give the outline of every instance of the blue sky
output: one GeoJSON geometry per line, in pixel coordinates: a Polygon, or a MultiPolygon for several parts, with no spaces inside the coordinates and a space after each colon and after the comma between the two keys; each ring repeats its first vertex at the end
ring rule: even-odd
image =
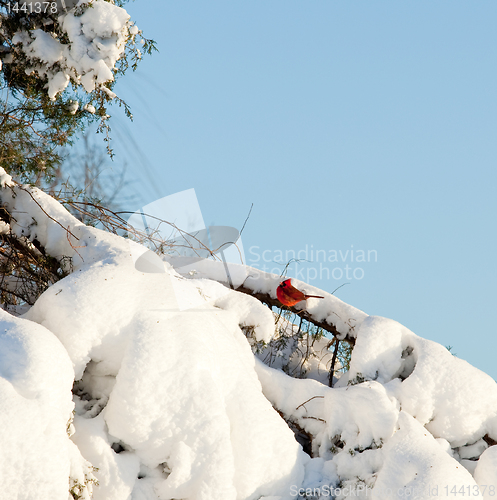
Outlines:
{"type": "Polygon", "coordinates": [[[242,236],[248,264],[266,264],[269,270],[282,270],[285,264],[278,257],[296,254],[313,261],[290,266],[289,275],[309,278],[310,283],[330,292],[347,282],[335,295],[368,313],[393,318],[423,337],[454,347],[452,351],[497,379],[497,367],[494,361],[497,339],[493,318],[496,300],[496,144],[497,120],[495,25],[497,3],[488,1],[324,1],[268,0],[264,2],[139,0],[125,6],[146,36],[155,39],[160,52],[146,58],[136,73],[122,78],[114,90],[132,106],[135,122],[129,123],[117,112],[113,122],[117,160],[128,162],[128,180],[137,179],[138,204],[145,205],[160,197],[194,187],[206,223],[241,227],[253,202],[253,210],[242,236]],[[369,263],[352,259],[363,251],[371,253],[369,263]],[[323,255],[333,256],[335,250],[339,262],[324,261],[323,255]]]}

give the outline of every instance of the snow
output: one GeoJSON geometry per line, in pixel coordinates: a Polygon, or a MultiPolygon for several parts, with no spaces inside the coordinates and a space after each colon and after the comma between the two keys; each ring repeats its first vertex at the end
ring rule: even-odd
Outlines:
{"type": "MultiPolygon", "coordinates": [[[[306,309],[317,322],[327,322],[335,326],[339,334],[340,339],[347,337],[355,338],[359,327],[368,315],[362,311],[342,301],[337,297],[330,293],[316,288],[296,279],[292,279],[292,285],[310,295],[324,295],[324,299],[307,301],[306,309]]],[[[268,294],[271,298],[276,299],[276,289],[281,281],[281,277],[245,265],[229,263],[229,272],[235,289],[242,286],[250,290],[254,293],[268,294]]],[[[169,255],[164,259],[171,264],[179,274],[185,277],[205,278],[214,280],[227,284],[228,280],[224,263],[218,260],[202,259],[193,259],[179,256],[169,255]]]]}
{"type": "Polygon", "coordinates": [[[96,111],[95,107],[93,105],[89,104],[85,104],[83,107],[84,110],[92,114],[94,114],[96,111]]]}
{"type": "Polygon", "coordinates": [[[43,327],[25,319],[15,318],[0,309],[0,396],[2,403],[0,414],[1,441],[0,470],[1,498],[29,499],[34,498],[67,498],[71,463],[74,453],[78,456],[82,468],[84,464],[78,449],[73,450],[66,430],[72,416],[71,389],[74,375],[69,357],[62,345],[53,334],[43,327]]]}
{"type": "MultiPolygon", "coordinates": [[[[140,32],[131,22],[128,14],[124,9],[104,0],[94,0],[89,3],[80,1],[77,7],[85,9],[81,15],[77,15],[74,8],[58,17],[63,36],[67,36],[69,43],[65,43],[62,37],[58,38],[54,33],[48,33],[40,29],[28,31],[20,31],[14,35],[12,42],[16,44],[15,51],[23,53],[30,68],[28,72],[34,72],[47,79],[48,96],[52,99],[65,90],[71,80],[89,93],[97,89],[106,90],[105,84],[114,80],[114,72],[117,62],[124,56],[127,40],[133,41],[140,32]]],[[[109,91],[108,97],[112,98],[116,95],[109,91]]]]}
{"type": "Polygon", "coordinates": [[[374,489],[372,498],[390,499],[405,496],[424,498],[428,496],[448,496],[445,489],[447,486],[449,491],[455,488],[458,492],[461,487],[472,489],[476,484],[470,473],[455,460],[445,453],[433,437],[419,422],[406,412],[400,412],[398,423],[399,429],[386,444],[382,451],[385,457],[385,461],[378,475],[374,489]]]}
{"type": "Polygon", "coordinates": [[[105,498],[128,498],[133,490],[136,479],[140,471],[140,464],[137,456],[129,452],[115,453],[111,447],[112,443],[106,431],[106,424],[101,414],[93,418],[86,418],[78,414],[74,418],[76,432],[72,438],[75,444],[88,461],[98,468],[98,488],[95,488],[95,495],[105,498]]]}
{"type": "Polygon", "coordinates": [[[465,361],[454,356],[443,346],[417,336],[405,327],[390,319],[375,317],[370,317],[364,321],[359,329],[348,376],[348,380],[361,379],[378,380],[390,388],[404,410],[417,418],[434,436],[446,439],[455,447],[475,442],[490,431],[495,435],[495,429],[491,430],[492,423],[497,415],[497,385],[493,379],[470,365],[465,361]],[[399,384],[399,376],[405,380],[399,384]]]}
{"type": "MultiPolygon", "coordinates": [[[[298,379],[288,375],[296,364],[296,345],[276,346],[281,335],[296,333],[288,317],[276,320],[271,310],[254,297],[228,288],[223,262],[168,257],[161,260],[136,243],[82,224],[51,198],[35,188],[15,185],[5,173],[0,171],[1,203],[17,217],[3,228],[30,242],[35,239],[53,256],[59,259],[69,275],[48,288],[21,318],[0,310],[0,390],[2,395],[0,473],[0,490],[15,498],[67,499],[69,489],[96,500],[245,499],[285,500],[333,493],[337,499],[352,496],[383,499],[451,496],[452,489],[484,493],[484,498],[493,498],[497,480],[497,410],[497,384],[491,378],[430,340],[423,339],[392,319],[371,316],[318,289],[293,279],[293,285],[309,294],[325,295],[325,299],[307,303],[312,317],[335,323],[340,335],[355,340],[349,371],[331,389],[327,384],[328,353],[321,357],[329,339],[323,338],[312,347],[318,356],[310,361],[298,379]],[[292,429],[309,437],[311,458],[296,440],[292,429]],[[138,256],[149,256],[148,267],[138,256]]],[[[234,284],[274,297],[280,278],[239,265],[229,265],[234,284]]]]}
{"type": "Polygon", "coordinates": [[[273,316],[270,310],[259,301],[251,296],[237,292],[224,295],[215,301],[215,306],[227,311],[232,311],[239,322],[239,326],[244,326],[253,325],[256,339],[268,342],[271,340],[275,332],[273,316]]]}
{"type": "Polygon", "coordinates": [[[5,170],[1,169],[0,174],[0,186],[2,187],[11,186],[12,184],[12,177],[5,172],[5,170]]]}
{"type": "Polygon", "coordinates": [[[13,43],[17,43],[20,42],[26,44],[26,55],[31,58],[37,58],[41,61],[51,66],[63,58],[63,49],[62,44],[57,41],[51,34],[47,33],[40,29],[36,29],[31,32],[32,42],[27,33],[18,34],[13,38],[13,43]]]}
{"type": "Polygon", "coordinates": [[[71,114],[75,114],[77,111],[79,107],[79,103],[76,101],[70,101],[68,105],[68,110],[71,114]]]}
{"type": "Polygon", "coordinates": [[[393,435],[398,418],[399,408],[394,398],[389,397],[387,391],[384,386],[376,382],[366,382],[355,387],[339,388],[333,391],[328,391],[324,401],[324,412],[327,421],[326,430],[327,438],[331,441],[337,437],[350,449],[365,449],[373,445],[380,446],[382,442],[386,441],[393,435]],[[362,411],[368,407],[368,411],[362,411]]]}
{"type": "Polygon", "coordinates": [[[497,446],[494,445],[482,453],[477,463],[474,473],[475,480],[482,490],[486,487],[482,498],[493,498],[497,493],[497,446]]]}

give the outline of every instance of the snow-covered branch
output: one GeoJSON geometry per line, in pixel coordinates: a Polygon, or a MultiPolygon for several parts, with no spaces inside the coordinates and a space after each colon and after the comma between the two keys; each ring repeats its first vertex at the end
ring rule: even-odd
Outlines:
{"type": "MultiPolygon", "coordinates": [[[[278,275],[261,271],[258,269],[243,265],[228,264],[235,290],[253,296],[270,307],[274,307],[294,312],[307,321],[328,332],[339,339],[354,345],[356,336],[356,330],[367,316],[364,312],[345,303],[332,294],[295,279],[291,280],[293,285],[307,294],[324,296],[324,299],[310,299],[293,307],[284,306],[277,298],[276,290],[283,278],[278,275]]],[[[185,277],[204,278],[215,280],[228,286],[224,262],[204,259],[193,263],[186,263],[183,257],[165,256],[166,260],[185,277]]]]}
{"type": "MultiPolygon", "coordinates": [[[[80,86],[88,93],[98,90],[103,91],[111,100],[116,95],[108,88],[108,84],[114,81],[114,76],[118,69],[116,64],[125,54],[127,46],[135,46],[135,39],[140,32],[130,20],[130,16],[124,9],[104,0],[91,0],[87,2],[81,0],[76,7],[58,17],[57,21],[34,29],[18,31],[12,38],[11,54],[3,61],[7,64],[24,64],[26,75],[35,74],[45,82],[49,97],[53,99],[72,82],[76,86],[80,86]]],[[[141,49],[136,48],[138,55],[141,49]]]]}

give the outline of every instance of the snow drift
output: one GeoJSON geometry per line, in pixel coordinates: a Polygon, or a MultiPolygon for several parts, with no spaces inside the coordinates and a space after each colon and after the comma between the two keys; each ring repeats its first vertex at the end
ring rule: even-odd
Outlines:
{"type": "MultiPolygon", "coordinates": [[[[279,499],[359,496],[384,499],[405,497],[454,496],[454,492],[493,498],[497,482],[497,385],[490,377],[449,353],[444,347],[419,337],[393,320],[370,316],[328,294],[322,302],[309,305],[316,318],[333,320],[340,332],[356,338],[350,368],[334,388],[327,387],[315,373],[320,366],[310,366],[308,379],[294,379],[276,367],[267,366],[254,354],[244,332],[249,327],[258,341],[269,342],[275,330],[272,312],[255,298],[229,289],[216,281],[216,263],[202,262],[202,275],[179,274],[170,263],[164,261],[162,272],[144,273],[135,268],[129,240],[81,224],[53,199],[34,188],[18,186],[2,175],[1,205],[14,217],[1,228],[31,242],[35,241],[71,272],[44,292],[31,309],[20,318],[1,312],[0,390],[3,396],[1,437],[0,498],[35,498],[68,499],[69,492],[95,500],[240,499],[279,499]],[[299,446],[289,425],[306,433],[312,441],[312,458],[299,446]]],[[[252,287],[274,294],[279,277],[251,274],[252,287]]]]}

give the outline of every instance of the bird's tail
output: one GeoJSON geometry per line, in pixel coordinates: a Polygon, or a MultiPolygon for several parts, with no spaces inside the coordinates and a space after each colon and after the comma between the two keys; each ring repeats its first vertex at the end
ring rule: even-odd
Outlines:
{"type": "Polygon", "coordinates": [[[318,298],[322,299],[325,297],[321,296],[307,295],[305,295],[305,297],[306,299],[311,298],[318,298]]]}

